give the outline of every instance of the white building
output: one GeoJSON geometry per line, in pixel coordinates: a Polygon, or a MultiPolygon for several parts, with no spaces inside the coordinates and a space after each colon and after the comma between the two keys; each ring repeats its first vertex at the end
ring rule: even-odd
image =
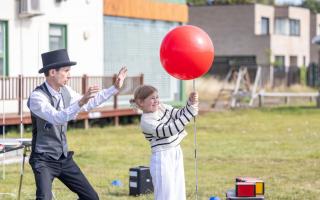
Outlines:
{"type": "MultiPolygon", "coordinates": [[[[171,29],[188,21],[188,8],[184,0],[165,0],[161,1],[145,0],[124,1],[112,0],[0,0],[0,75],[7,77],[16,77],[20,75],[27,77],[34,76],[44,76],[37,71],[42,67],[41,53],[66,47],[71,61],[76,61],[77,65],[72,67],[71,76],[81,76],[85,74],[89,76],[111,76],[119,70],[122,65],[126,65],[129,70],[129,76],[136,76],[144,73],[144,83],[153,85],[159,89],[160,96],[163,100],[178,103],[185,99],[183,82],[169,76],[161,66],[159,55],[160,44],[164,36],[171,29]],[[142,5],[146,8],[138,10],[142,5]]],[[[12,103],[5,102],[5,112],[17,112],[18,107],[15,98],[12,103]]],[[[121,96],[119,104],[128,104],[128,96],[121,96]]],[[[25,99],[23,105],[23,111],[28,111],[25,99]]],[[[0,90],[4,87],[0,84],[0,90]]]]}
{"type": "Polygon", "coordinates": [[[311,43],[312,38],[318,34],[319,25],[319,16],[311,13],[309,9],[300,7],[288,6],[274,6],[258,4],[245,4],[241,5],[221,5],[190,7],[189,11],[190,15],[190,24],[196,25],[202,27],[212,37],[216,52],[216,61],[221,60],[227,62],[236,59],[245,61],[248,60],[255,64],[266,66],[271,65],[288,66],[306,66],[311,62],[317,61],[319,56],[319,48],[311,43]]]}
{"type": "Polygon", "coordinates": [[[5,66],[7,76],[16,76],[19,74],[26,76],[34,76],[38,75],[38,70],[42,68],[41,53],[60,48],[67,48],[68,50],[70,59],[78,63],[75,70],[72,70],[72,75],[80,75],[84,74],[97,75],[103,75],[103,19],[102,15],[103,5],[103,1],[99,0],[64,1],[58,0],[43,1],[39,0],[1,0],[0,5],[0,52],[1,66],[5,66]]]}

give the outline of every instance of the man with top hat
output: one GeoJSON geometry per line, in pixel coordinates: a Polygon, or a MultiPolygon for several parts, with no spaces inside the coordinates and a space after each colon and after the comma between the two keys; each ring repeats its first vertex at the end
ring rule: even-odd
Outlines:
{"type": "Polygon", "coordinates": [[[52,199],[52,183],[54,178],[58,178],[62,182],[72,191],[77,194],[80,200],[95,200],[99,199],[98,195],[79,168],[73,159],[73,152],[68,150],[66,135],[68,121],[76,118],[77,114],[81,111],[89,111],[104,102],[117,93],[122,86],[127,74],[127,70],[124,66],[119,72],[114,85],[107,89],[99,90],[98,86],[90,86],[83,96],[70,88],[66,84],[70,76],[70,67],[77,63],[70,61],[67,51],[63,49],[42,53],[43,68],[38,71],[45,74],[45,81],[32,92],[28,100],[28,106],[31,112],[32,123],[33,127],[32,132],[32,151],[29,162],[34,173],[36,185],[36,199],[41,199],[48,200],[52,199]]]}

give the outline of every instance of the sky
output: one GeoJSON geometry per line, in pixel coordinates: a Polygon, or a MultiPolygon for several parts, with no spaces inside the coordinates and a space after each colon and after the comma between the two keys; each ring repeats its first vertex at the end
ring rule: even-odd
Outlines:
{"type": "Polygon", "coordinates": [[[301,4],[302,0],[276,0],[274,1],[278,4],[290,3],[295,4],[301,4]]]}

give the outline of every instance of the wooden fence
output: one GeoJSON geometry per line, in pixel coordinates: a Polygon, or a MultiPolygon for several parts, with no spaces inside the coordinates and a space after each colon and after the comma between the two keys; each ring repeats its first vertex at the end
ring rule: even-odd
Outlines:
{"type": "MultiPolygon", "coordinates": [[[[23,112],[22,101],[27,99],[36,86],[40,85],[45,79],[44,77],[27,77],[19,75],[18,77],[0,77],[0,100],[5,101],[11,101],[13,100],[17,102],[18,109],[18,113],[11,114],[12,117],[16,115],[17,119],[23,112]]],[[[144,78],[143,74],[139,74],[141,75],[135,76],[127,77],[124,82],[123,86],[118,94],[114,96],[112,110],[108,109],[107,114],[101,114],[106,110],[101,109],[100,115],[95,116],[105,117],[110,116],[115,117],[115,123],[118,124],[119,116],[128,114],[134,114],[133,111],[122,112],[125,111],[118,108],[118,95],[129,95],[133,94],[135,88],[143,83],[144,78]]],[[[109,76],[90,76],[84,75],[70,78],[67,85],[71,87],[77,92],[81,94],[85,93],[89,86],[96,85],[100,88],[107,88],[111,86],[115,81],[117,75],[109,76]]],[[[90,118],[89,113],[80,113],[78,119],[86,119],[90,118]]],[[[12,120],[8,119],[7,123],[16,124],[20,123],[20,120],[12,120]]],[[[3,125],[3,120],[0,120],[0,125],[3,125]]],[[[24,122],[31,122],[27,118],[24,122]]]]}

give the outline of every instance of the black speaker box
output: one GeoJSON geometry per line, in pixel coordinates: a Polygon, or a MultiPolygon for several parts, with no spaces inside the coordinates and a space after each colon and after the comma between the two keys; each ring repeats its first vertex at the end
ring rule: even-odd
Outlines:
{"type": "Polygon", "coordinates": [[[152,180],[149,167],[141,166],[137,166],[139,167],[134,167],[129,169],[129,195],[136,196],[143,194],[153,193],[153,187],[152,180]]]}

